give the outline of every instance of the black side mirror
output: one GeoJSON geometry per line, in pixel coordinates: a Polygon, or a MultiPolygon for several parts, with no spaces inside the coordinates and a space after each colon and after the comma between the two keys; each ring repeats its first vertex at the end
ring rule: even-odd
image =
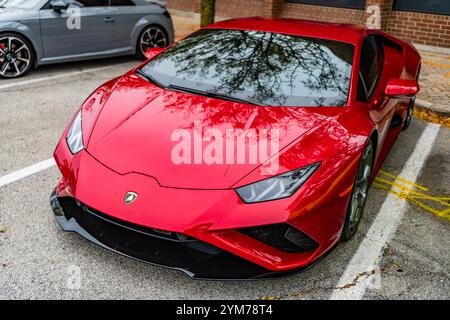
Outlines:
{"type": "Polygon", "coordinates": [[[50,8],[51,8],[55,11],[59,13],[60,13],[64,10],[67,10],[68,8],[68,4],[67,4],[63,1],[54,0],[50,2],[50,8]]]}

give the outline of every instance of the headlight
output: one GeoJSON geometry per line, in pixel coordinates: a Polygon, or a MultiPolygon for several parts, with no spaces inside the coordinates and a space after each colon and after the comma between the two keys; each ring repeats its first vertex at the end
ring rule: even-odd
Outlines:
{"type": "Polygon", "coordinates": [[[73,155],[79,152],[83,149],[84,149],[82,131],[82,114],[81,109],[73,121],[67,135],[66,140],[68,146],[73,155]]]}
{"type": "Polygon", "coordinates": [[[292,196],[310,177],[317,169],[320,165],[320,163],[316,163],[303,168],[292,171],[264,180],[236,189],[237,192],[244,202],[249,203],[254,203],[285,198],[292,196]]]}

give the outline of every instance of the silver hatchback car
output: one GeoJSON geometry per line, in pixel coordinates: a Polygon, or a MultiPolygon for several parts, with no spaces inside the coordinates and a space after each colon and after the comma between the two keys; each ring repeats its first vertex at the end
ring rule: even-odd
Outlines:
{"type": "Polygon", "coordinates": [[[0,77],[7,78],[14,78],[24,75],[34,67],[41,65],[99,58],[127,55],[135,55],[141,59],[145,59],[144,54],[150,47],[166,47],[174,41],[174,32],[172,20],[166,8],[158,3],[145,0],[0,0],[0,77]]]}

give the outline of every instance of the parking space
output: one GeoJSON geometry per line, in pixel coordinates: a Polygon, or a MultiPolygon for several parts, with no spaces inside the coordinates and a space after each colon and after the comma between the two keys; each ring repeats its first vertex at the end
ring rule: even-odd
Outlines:
{"type": "MultiPolygon", "coordinates": [[[[122,257],[92,245],[77,235],[62,232],[55,221],[48,202],[50,193],[58,181],[60,173],[54,166],[0,187],[0,299],[19,298],[36,298],[59,299],[63,298],[160,299],[325,299],[332,297],[356,297],[370,299],[401,298],[450,299],[450,218],[449,214],[450,198],[448,184],[450,180],[449,129],[415,119],[408,131],[403,132],[392,150],[370,192],[363,222],[357,235],[353,240],[341,244],[328,256],[308,271],[280,279],[258,281],[228,282],[194,281],[179,272],[151,266],[122,257]],[[74,270],[79,273],[82,287],[72,288],[71,282],[74,270]],[[368,256],[357,256],[362,246],[375,254],[368,256]]],[[[68,122],[87,95],[102,83],[136,66],[140,62],[130,57],[41,68],[28,77],[12,81],[0,81],[0,96],[2,116],[0,120],[0,179],[21,169],[51,158],[56,143],[68,122]]]]}
{"type": "Polygon", "coordinates": [[[133,58],[118,58],[103,60],[68,64],[61,66],[56,65],[39,68],[29,76],[11,81],[7,80],[0,80],[0,90],[2,114],[0,121],[0,135],[2,140],[9,143],[2,143],[0,157],[0,175],[13,171],[34,163],[50,158],[57,140],[77,109],[92,91],[103,83],[138,65],[140,61],[133,58]]]}

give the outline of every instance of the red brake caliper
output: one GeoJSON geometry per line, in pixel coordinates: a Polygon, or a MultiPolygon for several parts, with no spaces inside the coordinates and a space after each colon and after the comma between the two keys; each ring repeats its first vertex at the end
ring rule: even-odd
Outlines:
{"type": "Polygon", "coordinates": [[[0,50],[1,48],[0,55],[0,67],[3,63],[4,59],[4,52],[6,47],[4,43],[0,43],[0,50]]]}

